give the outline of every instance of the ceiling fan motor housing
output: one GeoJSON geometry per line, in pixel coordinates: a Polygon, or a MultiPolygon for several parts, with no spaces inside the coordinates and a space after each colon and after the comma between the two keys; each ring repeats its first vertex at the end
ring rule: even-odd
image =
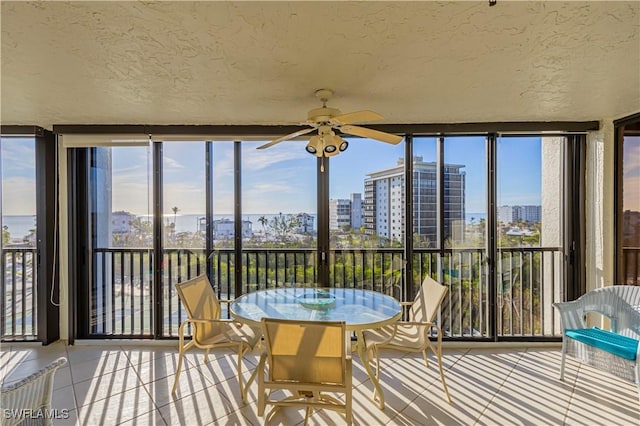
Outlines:
{"type": "Polygon", "coordinates": [[[321,123],[328,122],[334,117],[341,115],[340,109],[323,106],[324,107],[312,109],[308,113],[308,122],[317,123],[321,123]]]}

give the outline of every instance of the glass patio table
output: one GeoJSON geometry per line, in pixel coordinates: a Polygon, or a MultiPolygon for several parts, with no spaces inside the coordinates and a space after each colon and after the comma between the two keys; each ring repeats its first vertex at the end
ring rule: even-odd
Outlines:
{"type": "Polygon", "coordinates": [[[399,320],[401,315],[401,304],[392,297],[369,290],[344,288],[277,288],[279,289],[261,290],[240,296],[230,304],[230,313],[235,320],[253,326],[260,327],[262,318],[315,321],[344,321],[347,330],[355,332],[357,339],[357,352],[374,386],[374,397],[378,395],[378,407],[384,409],[384,397],[380,384],[366,358],[366,349],[362,331],[391,324],[399,320]]]}

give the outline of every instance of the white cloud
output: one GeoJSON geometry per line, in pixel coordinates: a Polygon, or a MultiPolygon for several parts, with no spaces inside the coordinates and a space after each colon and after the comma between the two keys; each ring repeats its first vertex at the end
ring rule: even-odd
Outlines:
{"type": "Polygon", "coordinates": [[[35,147],[34,143],[13,141],[3,139],[2,152],[3,173],[6,175],[8,173],[14,174],[16,170],[29,171],[35,174],[35,147]]]}
{"type": "Polygon", "coordinates": [[[175,206],[179,208],[179,214],[200,214],[205,212],[205,190],[204,185],[200,185],[188,183],[173,183],[171,184],[165,184],[163,197],[164,203],[164,210],[167,214],[175,206]]]}
{"type": "Polygon", "coordinates": [[[625,140],[624,149],[624,159],[623,168],[624,178],[640,176],[640,137],[637,143],[633,144],[629,143],[628,145],[626,138],[625,140]]]}
{"type": "Polygon", "coordinates": [[[112,211],[127,211],[136,215],[149,214],[153,213],[153,202],[150,187],[145,181],[137,182],[125,182],[121,185],[116,185],[117,179],[114,179],[114,186],[112,189],[112,211]]]}
{"type": "Polygon", "coordinates": [[[624,183],[623,206],[623,210],[640,211],[640,175],[627,178],[625,178],[624,183]]]}
{"type": "Polygon", "coordinates": [[[36,184],[35,179],[31,178],[17,177],[4,177],[2,184],[2,215],[32,215],[36,213],[36,193],[35,195],[36,184]]]}
{"type": "Polygon", "coordinates": [[[165,155],[163,158],[163,169],[166,171],[181,170],[185,168],[181,163],[176,160],[165,155]]]}
{"type": "Polygon", "coordinates": [[[251,146],[243,146],[242,151],[242,157],[243,169],[253,171],[257,171],[269,168],[279,163],[306,158],[310,159],[315,158],[309,154],[304,150],[304,144],[297,141],[288,143],[286,142],[273,146],[265,150],[256,150],[255,148],[261,145],[251,146]],[[291,146],[295,142],[295,147],[291,146]]]}

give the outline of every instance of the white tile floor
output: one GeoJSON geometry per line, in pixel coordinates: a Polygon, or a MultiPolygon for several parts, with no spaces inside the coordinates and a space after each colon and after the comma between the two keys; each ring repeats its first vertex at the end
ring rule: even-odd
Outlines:
{"type": "MultiPolygon", "coordinates": [[[[420,355],[383,352],[384,366],[382,381],[387,404],[382,412],[371,399],[372,386],[358,358],[354,355],[354,424],[361,425],[623,425],[640,425],[640,407],[636,386],[570,361],[567,367],[566,382],[557,380],[560,357],[559,348],[499,348],[445,349],[444,360],[447,380],[453,403],[447,404],[434,361],[427,370],[420,355]]],[[[209,364],[204,364],[204,353],[195,350],[188,354],[175,399],[170,394],[177,362],[177,347],[141,346],[69,346],[59,342],[46,347],[35,344],[3,344],[0,353],[0,381],[9,382],[17,380],[60,356],[65,356],[70,362],[56,374],[52,409],[69,410],[69,419],[56,419],[53,424],[104,425],[261,425],[265,422],[256,412],[256,384],[252,385],[249,404],[241,404],[235,370],[234,357],[230,351],[213,352],[209,364]]],[[[277,412],[269,424],[295,425],[303,423],[303,410],[284,409],[277,412]]],[[[334,412],[317,411],[309,423],[317,425],[345,424],[344,419],[334,412]]],[[[252,369],[257,364],[257,351],[246,357],[245,365],[252,369]]]]}

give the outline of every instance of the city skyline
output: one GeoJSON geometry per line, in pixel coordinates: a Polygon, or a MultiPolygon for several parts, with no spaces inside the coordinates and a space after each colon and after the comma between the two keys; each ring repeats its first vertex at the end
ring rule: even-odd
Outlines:
{"type": "MultiPolygon", "coordinates": [[[[247,142],[242,144],[242,192],[243,214],[316,211],[316,158],[304,151],[304,141],[287,141],[265,150],[255,150],[263,142],[247,142]]],[[[498,144],[498,192],[500,205],[540,205],[541,169],[540,137],[530,137],[498,144]]],[[[164,143],[164,195],[165,213],[169,213],[175,205],[182,214],[196,214],[204,211],[204,145],[200,143],[169,143],[164,143]]],[[[404,144],[392,145],[366,139],[348,138],[350,145],[346,152],[331,158],[328,169],[330,184],[330,198],[348,198],[350,193],[363,192],[365,178],[368,173],[395,166],[398,159],[404,156],[404,144]]],[[[150,191],[151,181],[150,150],[146,147],[113,148],[113,210],[125,209],[137,214],[148,214],[152,213],[150,191]]],[[[34,145],[22,142],[3,144],[3,214],[34,214],[35,208],[34,145]]],[[[459,137],[445,139],[445,163],[461,164],[466,174],[466,208],[468,212],[485,213],[485,154],[484,137],[459,137]]],[[[230,214],[233,210],[233,142],[214,144],[214,214],[230,214]]],[[[414,140],[414,155],[422,156],[425,161],[435,161],[435,138],[416,138],[414,140]]],[[[635,165],[636,175],[640,166],[635,165]]]]}

